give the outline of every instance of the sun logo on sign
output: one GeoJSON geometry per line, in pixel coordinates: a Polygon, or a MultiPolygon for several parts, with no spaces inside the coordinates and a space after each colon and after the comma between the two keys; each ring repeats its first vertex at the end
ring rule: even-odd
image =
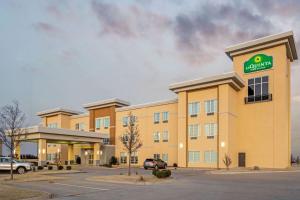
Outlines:
{"type": "Polygon", "coordinates": [[[261,56],[256,56],[254,60],[255,62],[256,63],[262,62],[260,61],[262,60],[261,56]]]}

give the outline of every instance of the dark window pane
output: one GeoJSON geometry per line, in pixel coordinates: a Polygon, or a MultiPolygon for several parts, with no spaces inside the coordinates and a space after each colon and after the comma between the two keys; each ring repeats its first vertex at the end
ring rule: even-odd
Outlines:
{"type": "Polygon", "coordinates": [[[264,95],[268,95],[268,83],[263,83],[262,86],[262,94],[264,95]]]}
{"type": "Polygon", "coordinates": [[[257,77],[259,78],[255,78],[255,84],[260,83],[261,83],[261,77],[257,77]]]}
{"type": "Polygon", "coordinates": [[[269,95],[267,93],[266,95],[262,95],[262,100],[268,100],[269,99],[269,95]]]}
{"type": "Polygon", "coordinates": [[[250,85],[252,86],[248,86],[248,96],[254,96],[254,85],[250,85]]]}
{"type": "Polygon", "coordinates": [[[250,97],[248,97],[248,102],[254,102],[254,96],[250,97]]]}
{"type": "Polygon", "coordinates": [[[261,94],[261,84],[256,84],[255,87],[255,96],[260,96],[261,94]]]}
{"type": "Polygon", "coordinates": [[[248,79],[248,85],[253,85],[254,83],[254,79],[248,79]]]}
{"type": "Polygon", "coordinates": [[[268,76],[264,76],[263,78],[262,76],[262,82],[268,82],[268,76]]]}

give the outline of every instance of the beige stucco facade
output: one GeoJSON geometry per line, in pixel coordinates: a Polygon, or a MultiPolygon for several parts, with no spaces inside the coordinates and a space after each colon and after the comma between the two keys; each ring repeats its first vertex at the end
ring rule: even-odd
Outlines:
{"type": "MultiPolygon", "coordinates": [[[[290,88],[290,63],[297,59],[297,55],[292,31],[280,34],[274,35],[243,43],[226,48],[225,52],[232,61],[232,72],[204,78],[171,84],[168,88],[176,94],[176,99],[130,106],[128,102],[118,99],[111,99],[83,105],[87,112],[83,114],[75,111],[64,109],[55,109],[38,113],[42,120],[42,126],[59,129],[70,129],[76,131],[85,131],[91,133],[100,133],[108,136],[107,140],[96,143],[76,144],[64,143],[58,140],[56,146],[48,145],[47,150],[48,155],[55,153],[60,149],[63,159],[68,160],[74,155],[84,157],[84,152],[89,151],[93,158],[98,160],[105,156],[106,162],[111,155],[115,155],[120,162],[121,155],[126,157],[126,162],[119,163],[125,165],[131,160],[126,152],[120,139],[125,133],[127,128],[123,123],[123,119],[130,113],[136,116],[141,140],[143,145],[136,153],[132,165],[142,165],[145,159],[156,157],[164,160],[170,165],[176,164],[180,167],[225,168],[223,161],[226,155],[230,157],[232,161],[231,167],[251,167],[258,166],[264,168],[286,168],[290,166],[291,149],[290,88]],[[114,149],[113,153],[104,155],[100,148],[106,145],[114,149]],[[269,59],[265,64],[263,59],[269,59]]],[[[45,145],[44,141],[40,141],[41,145],[45,145]]]]}

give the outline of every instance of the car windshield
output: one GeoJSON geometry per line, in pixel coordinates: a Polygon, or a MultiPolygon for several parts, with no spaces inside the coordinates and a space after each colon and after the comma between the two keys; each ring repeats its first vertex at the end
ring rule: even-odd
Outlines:
{"type": "Polygon", "coordinates": [[[153,161],[153,159],[146,159],[147,162],[153,161]]]}

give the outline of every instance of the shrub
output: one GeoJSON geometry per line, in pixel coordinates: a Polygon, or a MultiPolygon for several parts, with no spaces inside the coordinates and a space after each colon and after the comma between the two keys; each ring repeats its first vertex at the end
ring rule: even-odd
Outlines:
{"type": "Polygon", "coordinates": [[[110,164],[105,164],[102,166],[110,168],[113,166],[110,164]]]}
{"type": "Polygon", "coordinates": [[[162,171],[158,170],[153,170],[152,174],[158,178],[166,178],[171,176],[171,171],[169,170],[160,170],[162,171]]]}
{"type": "Polygon", "coordinates": [[[117,158],[114,156],[112,156],[109,161],[110,164],[112,165],[116,165],[118,162],[117,158]]]}
{"type": "Polygon", "coordinates": [[[42,166],[38,166],[38,170],[43,170],[45,168],[42,166]]]}
{"type": "Polygon", "coordinates": [[[173,163],[173,167],[178,167],[178,164],[177,163],[173,163]]]}
{"type": "Polygon", "coordinates": [[[227,170],[229,170],[229,166],[232,164],[232,160],[229,155],[225,154],[225,156],[223,160],[224,165],[225,165],[227,170]]]}
{"type": "Polygon", "coordinates": [[[158,170],[154,169],[152,171],[152,175],[156,176],[158,170]]]}
{"type": "Polygon", "coordinates": [[[48,168],[48,170],[52,170],[53,168],[53,166],[49,165],[48,168]]]}
{"type": "Polygon", "coordinates": [[[59,170],[63,170],[65,168],[61,165],[60,165],[56,168],[59,170]]]}
{"type": "Polygon", "coordinates": [[[67,166],[66,169],[67,170],[71,170],[73,168],[71,166],[67,166]]]}
{"type": "Polygon", "coordinates": [[[32,171],[35,172],[36,172],[36,168],[37,167],[33,166],[32,171]]]}
{"type": "Polygon", "coordinates": [[[260,169],[259,166],[255,166],[254,165],[253,170],[259,170],[260,169]]]}

